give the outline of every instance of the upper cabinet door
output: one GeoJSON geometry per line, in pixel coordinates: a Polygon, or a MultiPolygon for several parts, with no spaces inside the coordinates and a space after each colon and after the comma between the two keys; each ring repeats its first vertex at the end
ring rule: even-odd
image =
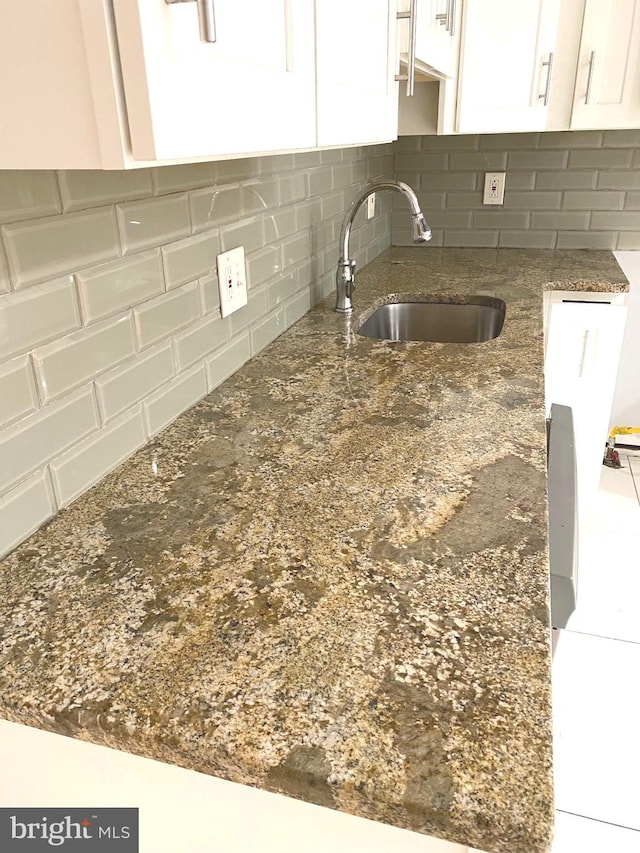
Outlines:
{"type": "Polygon", "coordinates": [[[214,0],[216,42],[200,42],[197,3],[178,2],[168,6],[163,0],[114,0],[114,11],[133,157],[137,160],[158,160],[222,156],[315,146],[315,137],[313,4],[305,0],[263,0],[248,6],[235,0],[214,0]]]}
{"type": "Polygon", "coordinates": [[[571,121],[571,129],[639,127],[640,122],[640,0],[586,0],[571,121]]]}
{"type": "Polygon", "coordinates": [[[461,0],[417,0],[416,60],[418,69],[427,72],[432,71],[444,77],[454,77],[457,72],[457,46],[459,42],[458,16],[461,0]]]}
{"type": "Polygon", "coordinates": [[[398,114],[398,84],[394,81],[397,69],[396,50],[396,20],[395,3],[388,0],[317,0],[316,7],[317,95],[318,147],[386,142],[397,138],[398,114]]]}
{"type": "Polygon", "coordinates": [[[549,94],[553,71],[553,54],[556,42],[560,0],[466,0],[463,9],[463,25],[458,100],[457,131],[465,133],[535,131],[544,129],[547,121],[549,94]]]}

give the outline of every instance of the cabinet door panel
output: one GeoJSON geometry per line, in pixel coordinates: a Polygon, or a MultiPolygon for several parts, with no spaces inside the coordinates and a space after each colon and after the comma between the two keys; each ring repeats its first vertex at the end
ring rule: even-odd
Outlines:
{"type": "Polygon", "coordinates": [[[571,122],[572,129],[592,128],[637,127],[640,122],[640,0],[587,0],[584,15],[571,122]]]}
{"type": "Polygon", "coordinates": [[[547,413],[552,403],[568,404],[573,410],[578,477],[578,494],[580,517],[584,519],[597,492],[613,397],[627,311],[627,307],[593,303],[552,303],[548,322],[545,362],[545,397],[547,413]]]}
{"type": "Polygon", "coordinates": [[[133,153],[134,158],[155,160],[212,156],[313,146],[315,142],[313,10],[307,0],[266,0],[248,5],[228,0],[215,0],[216,43],[200,43],[196,3],[165,4],[162,0],[113,0],[133,153]]]}
{"type": "Polygon", "coordinates": [[[464,6],[459,89],[459,100],[457,130],[461,132],[505,132],[545,129],[548,110],[543,97],[551,70],[546,63],[555,46],[559,6],[559,0],[479,0],[468,0],[464,6]]]}
{"type": "Polygon", "coordinates": [[[395,62],[396,28],[395,3],[384,0],[320,0],[316,5],[317,95],[318,146],[361,144],[390,141],[397,137],[398,85],[394,80],[396,71],[395,62]]]}

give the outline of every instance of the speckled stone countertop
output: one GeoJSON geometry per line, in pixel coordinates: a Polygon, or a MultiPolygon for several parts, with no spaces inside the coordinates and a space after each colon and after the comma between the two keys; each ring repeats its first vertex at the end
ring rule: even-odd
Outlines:
{"type": "Polygon", "coordinates": [[[610,252],[425,249],[392,249],[359,274],[353,320],[335,315],[330,301],[314,310],[145,448],[0,563],[0,714],[8,719],[97,742],[496,853],[548,851],[553,819],[542,323],[542,289],[626,290],[627,282],[610,252]],[[359,337],[354,330],[363,312],[379,299],[396,293],[495,294],[508,305],[504,330],[496,340],[480,344],[391,343],[359,337]]]}

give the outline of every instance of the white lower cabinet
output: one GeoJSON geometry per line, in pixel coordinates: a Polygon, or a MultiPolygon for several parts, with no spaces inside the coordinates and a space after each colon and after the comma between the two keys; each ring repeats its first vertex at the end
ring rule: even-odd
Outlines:
{"type": "Polygon", "coordinates": [[[552,402],[570,406],[573,411],[577,468],[579,520],[584,523],[597,493],[606,441],[627,311],[623,295],[565,292],[553,292],[545,297],[545,400],[547,415],[552,402]]]}
{"type": "Polygon", "coordinates": [[[246,4],[229,0],[209,0],[212,26],[208,41],[202,41],[199,13],[208,4],[177,0],[40,0],[37,12],[22,0],[2,0],[0,7],[0,77],[2,88],[2,113],[0,117],[0,169],[58,168],[113,169],[294,151],[317,147],[367,144],[390,141],[397,136],[396,29],[395,0],[254,0],[246,4]]]}

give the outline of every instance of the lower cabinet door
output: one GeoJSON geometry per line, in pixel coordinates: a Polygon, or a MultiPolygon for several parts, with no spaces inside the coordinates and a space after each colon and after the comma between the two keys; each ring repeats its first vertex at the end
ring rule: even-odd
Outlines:
{"type": "Polygon", "coordinates": [[[604,451],[609,429],[609,422],[627,310],[625,306],[591,302],[567,302],[551,303],[547,332],[545,366],[545,396],[547,412],[553,402],[569,406],[573,409],[578,483],[578,506],[579,516],[583,523],[597,493],[604,451]]]}

